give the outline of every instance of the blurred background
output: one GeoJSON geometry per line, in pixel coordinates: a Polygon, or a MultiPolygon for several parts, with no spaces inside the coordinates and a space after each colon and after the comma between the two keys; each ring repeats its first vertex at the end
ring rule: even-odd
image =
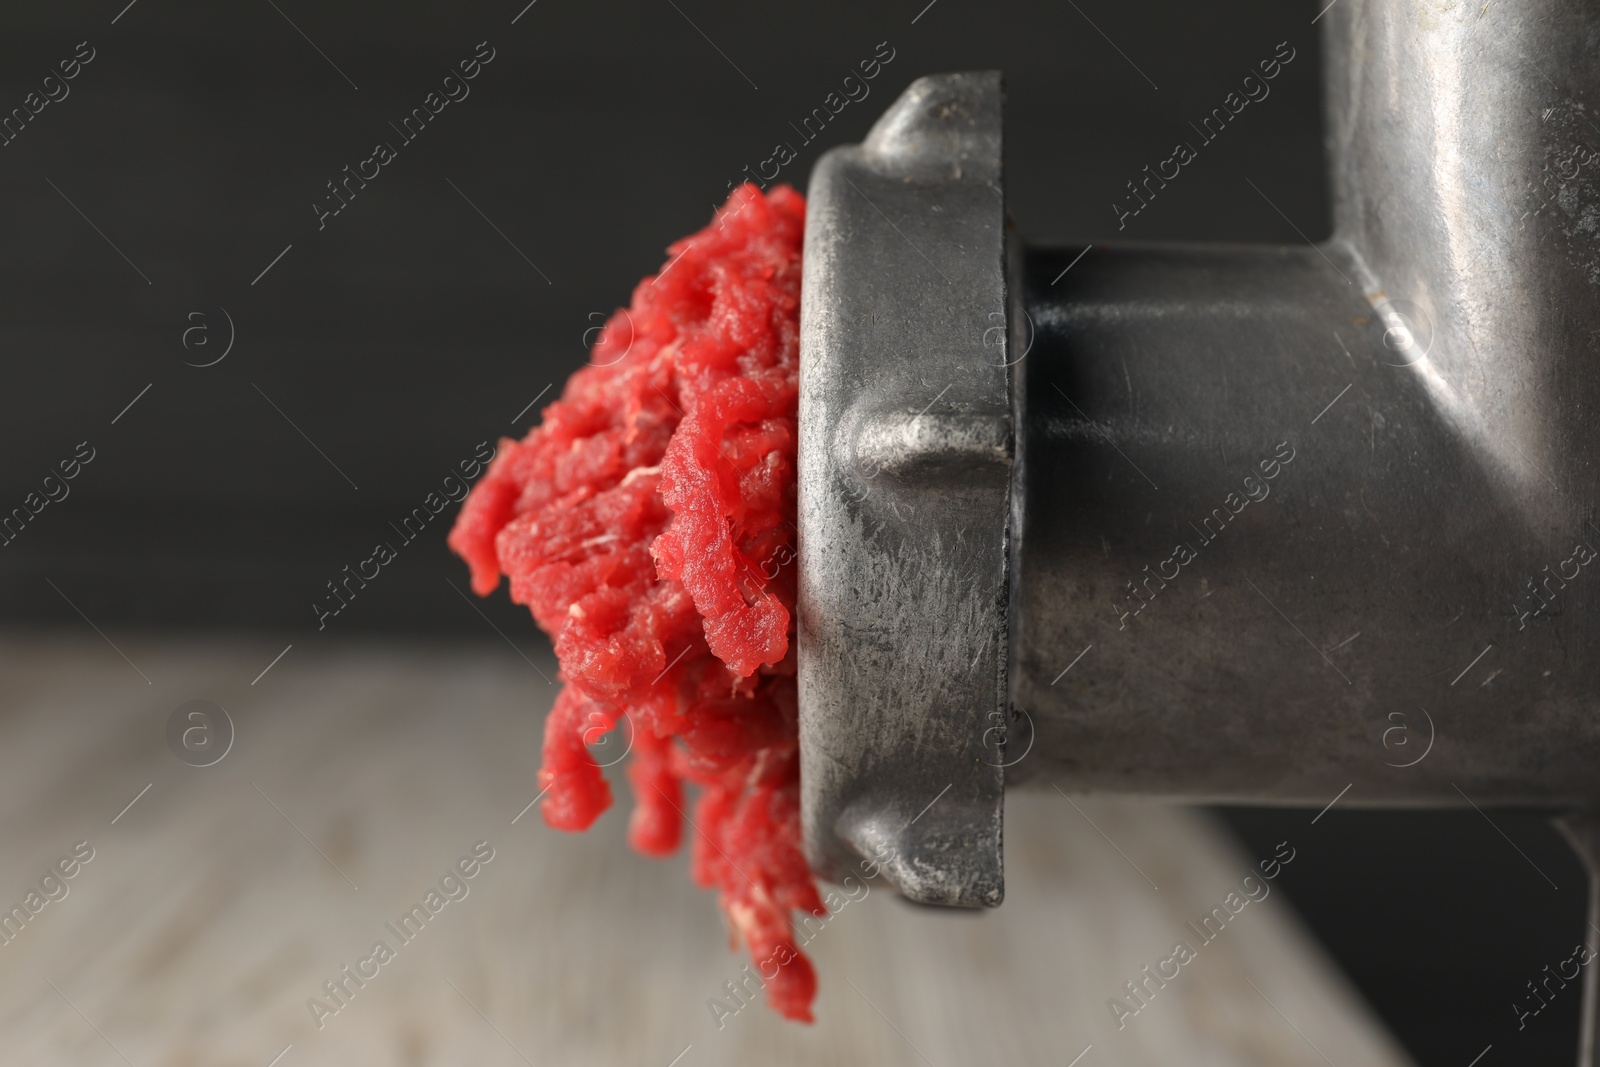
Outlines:
{"type": "MultiPolygon", "coordinates": [[[[787,144],[798,153],[777,178],[803,189],[810,166],[829,146],[853,142],[915,76],[946,70],[1000,67],[1007,77],[1007,198],[1020,233],[1030,241],[1181,240],[1296,243],[1328,236],[1316,3],[932,3],[741,5],[695,0],[626,4],[252,0],[222,6],[182,0],[67,0],[0,14],[0,115],[25,104],[62,60],[88,56],[64,97],[13,123],[0,156],[0,333],[0,512],[26,507],[0,553],[0,621],[8,634],[0,677],[0,767],[30,789],[7,806],[3,852],[20,896],[35,860],[71,842],[41,835],[40,805],[56,812],[92,780],[119,798],[158,776],[118,772],[119,760],[162,759],[181,777],[162,740],[168,712],[188,698],[217,700],[244,726],[277,715],[340,718],[370,676],[441,655],[470,689],[461,661],[553,674],[547,644],[503,592],[479,603],[443,542],[456,505],[446,508],[344,609],[321,625],[314,604],[485,443],[527,432],[638,278],[661,267],[666,244],[704,225],[730,188],[787,144]],[[1270,91],[1122,230],[1114,203],[1281,41],[1295,51],[1270,91]],[[482,71],[411,141],[395,128],[474,55],[482,71]],[[332,688],[290,699],[276,675],[345,655],[353,665],[332,688]],[[802,121],[874,58],[870,88],[808,141],[802,121]],[[329,191],[382,142],[397,152],[353,197],[329,191]],[[74,455],[92,454],[62,499],[37,504],[46,477],[74,455]],[[46,743],[55,728],[89,747],[46,743]]],[[[1417,1063],[1465,1064],[1488,1045],[1494,1061],[1565,1063],[1575,1054],[1575,990],[1519,1029],[1511,1002],[1584,938],[1582,871],[1542,816],[1334,811],[1310,827],[1308,812],[1214,812],[1248,858],[1316,834],[1281,885],[1296,915],[1417,1063]]],[[[527,723],[503,755],[505,780],[532,783],[546,685],[530,673],[479,701],[525,700],[527,723]]],[[[463,713],[455,689],[395,712],[396,730],[463,713]]],[[[1029,921],[1077,924],[1085,915],[1037,911],[1029,921]]],[[[330,972],[351,953],[336,947],[310,965],[330,972]]],[[[124,894],[108,906],[141,915],[148,905],[124,894]]],[[[303,815],[340,794],[298,797],[303,815]]],[[[549,836],[531,815],[515,832],[549,836]]]]}

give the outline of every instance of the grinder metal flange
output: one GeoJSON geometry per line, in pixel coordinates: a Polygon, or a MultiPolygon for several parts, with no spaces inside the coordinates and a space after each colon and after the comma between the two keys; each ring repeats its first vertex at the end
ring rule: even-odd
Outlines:
{"type": "Polygon", "coordinates": [[[899,892],[915,902],[969,907],[998,905],[1002,897],[1003,724],[1007,698],[1008,526],[1013,438],[1007,347],[1006,239],[1001,170],[1001,82],[997,71],[925,77],[912,85],[858,146],[838,147],[821,158],[811,177],[804,255],[799,459],[800,575],[797,623],[804,839],[808,860],[819,875],[838,880],[866,861],[880,867],[899,892]]]}

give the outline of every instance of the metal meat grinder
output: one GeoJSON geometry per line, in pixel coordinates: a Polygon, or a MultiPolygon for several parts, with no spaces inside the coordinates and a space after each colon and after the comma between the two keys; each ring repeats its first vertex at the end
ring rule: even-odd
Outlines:
{"type": "MultiPolygon", "coordinates": [[[[1600,7],[1571,0],[1528,0],[1484,33],[1477,6],[1410,0],[1339,0],[1323,17],[1334,237],[1296,246],[1141,244],[1034,246],[1007,229],[1001,161],[1002,86],[998,72],[954,73],[917,80],[858,144],[828,152],[813,172],[805,243],[801,365],[799,672],[804,837],[810,863],[825,878],[872,857],[911,901],[969,907],[1001,903],[1003,789],[1035,783],[1204,803],[1532,808],[1554,811],[1594,872],[1600,846],[1600,423],[1600,7]]],[[[1586,975],[1582,1064],[1595,1064],[1596,974],[1586,975]]]]}

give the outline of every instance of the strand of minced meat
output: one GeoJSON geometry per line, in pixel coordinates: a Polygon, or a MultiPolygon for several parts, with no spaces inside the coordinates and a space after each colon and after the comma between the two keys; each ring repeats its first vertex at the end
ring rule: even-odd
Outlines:
{"type": "Polygon", "coordinates": [[[636,800],[628,831],[633,848],[650,855],[668,855],[681,843],[685,782],[700,790],[693,807],[692,872],[697,884],[716,888],[736,941],[742,937],[765,980],[770,1005],[787,1017],[809,1021],[816,977],[792,938],[791,912],[825,913],[799,844],[797,704],[793,640],[799,308],[804,199],[785,185],[766,194],[746,184],[735,191],[707,228],[673,245],[661,273],[637,285],[630,308],[612,315],[584,366],[523,441],[502,440],[498,456],[464,502],[448,544],[470,564],[474,591],[487,596],[505,574],[513,601],[526,605],[554,643],[565,685],[547,718],[541,772],[544,819],[555,828],[582,831],[611,804],[610,788],[587,747],[627,716],[633,737],[628,776],[636,800]]]}

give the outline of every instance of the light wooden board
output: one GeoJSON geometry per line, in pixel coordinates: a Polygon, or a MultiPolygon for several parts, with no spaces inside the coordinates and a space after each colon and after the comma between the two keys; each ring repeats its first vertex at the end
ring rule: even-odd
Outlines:
{"type": "Polygon", "coordinates": [[[534,810],[512,823],[533,797],[541,719],[553,696],[553,664],[500,646],[305,643],[249,684],[287,642],[114,638],[123,655],[97,636],[7,634],[0,644],[0,903],[17,902],[59,856],[86,839],[95,855],[0,953],[0,1061],[8,1064],[251,1067],[362,1064],[431,1065],[608,1064],[657,1067],[751,1064],[993,1064],[1110,1065],[1396,1065],[1408,1062],[1303,933],[1279,893],[1247,906],[1119,1031],[1107,1002],[1177,941],[1255,865],[1199,814],[1155,804],[1039,793],[1007,797],[1007,903],[981,916],[914,908],[878,885],[834,915],[808,946],[822,978],[815,1026],[788,1025],[757,1004],[715,1024],[707,1003],[740,974],[712,898],[689,885],[684,860],[646,861],[623,846],[624,806],[582,836],[549,831],[534,810]],[[231,752],[211,768],[187,767],[167,750],[164,726],[173,707],[194,698],[226,706],[238,730],[231,752]],[[408,945],[386,929],[481,840],[495,855],[408,945]],[[319,1028],[306,1002],[384,939],[396,955],[319,1028]]]}

